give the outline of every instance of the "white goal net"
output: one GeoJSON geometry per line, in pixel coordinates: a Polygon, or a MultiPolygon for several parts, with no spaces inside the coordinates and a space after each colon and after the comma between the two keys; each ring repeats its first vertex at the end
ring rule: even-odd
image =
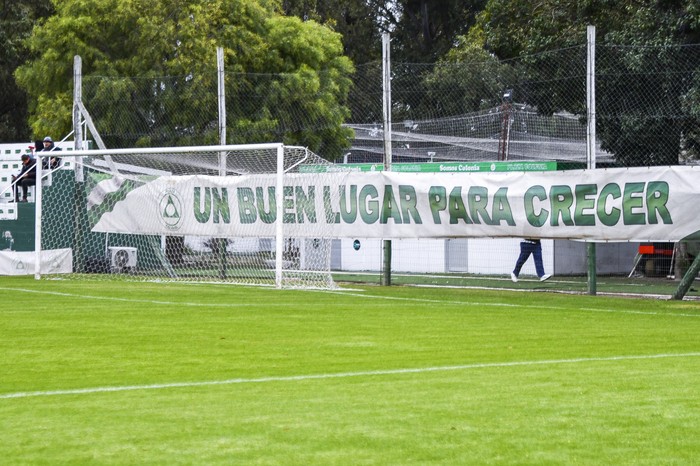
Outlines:
{"type": "MultiPolygon", "coordinates": [[[[330,272],[331,241],[326,220],[316,206],[330,201],[331,192],[317,192],[319,177],[336,177],[336,182],[341,170],[304,148],[272,144],[76,151],[64,153],[64,162],[74,165],[74,170],[57,170],[37,191],[37,233],[40,250],[69,250],[71,255],[71,274],[83,278],[123,278],[133,280],[212,282],[275,286],[282,288],[333,288],[334,284],[330,272]]],[[[37,271],[37,278],[53,275],[49,265],[37,271]]]]}

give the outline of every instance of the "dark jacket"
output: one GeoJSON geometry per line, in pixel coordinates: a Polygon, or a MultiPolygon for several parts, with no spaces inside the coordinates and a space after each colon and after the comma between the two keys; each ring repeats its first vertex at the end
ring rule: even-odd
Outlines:
{"type": "Polygon", "coordinates": [[[20,172],[16,178],[19,179],[25,178],[32,179],[36,179],[36,161],[33,157],[29,156],[28,163],[23,163],[20,172]]]}
{"type": "MultiPolygon", "coordinates": [[[[43,158],[43,162],[42,169],[54,169],[59,167],[61,160],[57,153],[56,156],[48,157],[43,158]]],[[[52,142],[49,147],[44,147],[38,146],[39,148],[34,152],[52,152],[61,151],[61,148],[57,146],[52,142]]]]}

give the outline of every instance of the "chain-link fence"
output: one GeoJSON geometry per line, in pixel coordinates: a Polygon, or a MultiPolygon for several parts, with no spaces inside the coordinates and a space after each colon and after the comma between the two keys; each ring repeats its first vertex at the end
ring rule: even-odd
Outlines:
{"type": "Polygon", "coordinates": [[[675,164],[699,160],[700,151],[700,44],[687,46],[641,47],[607,46],[599,47],[596,52],[597,132],[603,148],[611,153],[618,164],[626,166],[646,166],[675,164]]]}
{"type": "MultiPolygon", "coordinates": [[[[334,76],[332,72],[302,71],[296,73],[278,74],[225,73],[225,101],[228,144],[241,144],[283,142],[288,145],[303,145],[331,160],[340,156],[349,145],[352,135],[350,128],[343,125],[351,117],[345,101],[350,84],[350,77],[334,76]]],[[[219,126],[217,73],[215,69],[201,76],[133,77],[116,78],[91,76],[83,78],[83,99],[107,148],[188,146],[220,143],[219,126]]]]}
{"type": "MultiPolygon", "coordinates": [[[[553,160],[581,165],[586,163],[586,45],[511,60],[470,63],[391,64],[392,132],[394,160],[481,160],[553,160]]],[[[700,156],[700,45],[643,47],[600,46],[596,48],[595,73],[597,148],[596,159],[605,166],[646,166],[676,164],[697,160],[700,156]]],[[[381,124],[381,62],[358,67],[350,103],[352,114],[351,126],[356,131],[351,153],[356,161],[374,160],[383,154],[381,124]]]]}
{"type": "MultiPolygon", "coordinates": [[[[396,161],[421,159],[446,160],[484,161],[541,159],[580,163],[586,161],[586,44],[511,60],[471,63],[391,64],[392,147],[396,161]]],[[[595,70],[597,157],[602,163],[623,166],[647,166],[683,163],[700,159],[700,44],[654,47],[596,46],[595,70]]],[[[276,74],[226,73],[225,86],[228,143],[254,143],[274,141],[304,145],[330,160],[349,153],[358,161],[383,159],[382,62],[358,65],[352,77],[334,76],[322,71],[276,74]]],[[[108,148],[207,144],[219,142],[216,69],[211,71],[200,76],[134,77],[86,76],[83,81],[83,98],[108,148]]]]}
{"type": "MultiPolygon", "coordinates": [[[[576,46],[506,61],[494,59],[471,63],[391,64],[392,163],[553,162],[556,169],[585,168],[587,161],[587,45],[576,46]]],[[[700,44],[644,47],[598,45],[595,50],[596,167],[673,165],[696,162],[700,157],[700,44]]],[[[384,159],[382,62],[357,65],[353,77],[315,71],[270,75],[226,72],[225,99],[228,143],[280,142],[305,146],[329,160],[350,163],[381,163],[384,159]]],[[[202,76],[166,77],[84,77],[83,98],[108,148],[128,147],[211,144],[219,142],[216,68],[202,76]]],[[[507,282],[518,252],[518,240],[456,239],[395,243],[392,264],[396,279],[407,273],[405,280],[454,283],[463,279],[494,280],[497,285],[507,282]]],[[[601,275],[612,277],[678,277],[679,265],[693,257],[693,247],[657,244],[643,250],[643,244],[601,244],[596,265],[601,275]]],[[[555,286],[585,290],[586,260],[585,244],[561,240],[543,241],[546,269],[562,279],[555,286]]],[[[365,243],[359,249],[354,238],[336,244],[334,266],[340,272],[374,281],[383,264],[379,244],[365,243]]],[[[526,264],[523,274],[535,274],[526,264]]]]}
{"type": "MultiPolygon", "coordinates": [[[[543,100],[548,95],[543,82],[528,78],[526,65],[521,62],[422,64],[403,64],[392,67],[392,155],[395,162],[431,161],[552,160],[586,162],[586,123],[572,111],[585,111],[585,47],[559,52],[561,62],[569,64],[575,61],[584,73],[567,73],[568,77],[559,79],[559,84],[568,88],[571,95],[572,110],[552,111],[550,103],[543,100]]],[[[351,152],[355,161],[369,161],[383,155],[381,120],[372,120],[377,109],[353,106],[353,127],[355,135],[351,152]]],[[[376,71],[362,70],[356,81],[356,94],[370,96],[374,85],[369,79],[364,80],[364,75],[375,76],[376,71]]]]}

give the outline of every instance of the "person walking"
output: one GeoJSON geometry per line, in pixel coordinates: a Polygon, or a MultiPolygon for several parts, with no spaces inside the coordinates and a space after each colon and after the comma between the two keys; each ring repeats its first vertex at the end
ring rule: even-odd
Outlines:
{"type": "Polygon", "coordinates": [[[532,254],[535,264],[536,272],[540,281],[544,281],[550,278],[552,274],[545,274],[542,257],[542,251],[540,239],[535,239],[525,238],[520,243],[520,254],[516,262],[514,270],[511,273],[511,278],[513,282],[518,282],[518,277],[523,266],[530,256],[532,254]]]}

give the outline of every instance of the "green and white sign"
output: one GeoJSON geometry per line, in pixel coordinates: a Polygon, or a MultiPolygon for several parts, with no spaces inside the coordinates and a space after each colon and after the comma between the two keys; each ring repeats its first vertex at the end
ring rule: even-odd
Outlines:
{"type": "MultiPolygon", "coordinates": [[[[557,169],[557,163],[553,161],[507,161],[503,162],[435,162],[413,163],[395,163],[391,165],[391,172],[426,173],[463,173],[486,172],[523,171],[551,171],[557,169]]],[[[311,173],[338,171],[354,171],[365,172],[384,171],[384,165],[379,163],[328,165],[312,165],[299,167],[302,172],[311,173]]]]}
{"type": "Polygon", "coordinates": [[[163,177],[132,190],[99,217],[93,231],[130,233],[222,236],[275,236],[276,222],[281,218],[286,236],[313,237],[321,235],[336,237],[399,238],[518,237],[560,238],[603,241],[677,241],[700,233],[700,220],[695,209],[700,193],[697,183],[700,168],[675,166],[646,168],[521,172],[500,171],[410,172],[363,171],[327,173],[322,176],[312,173],[286,174],[280,193],[274,175],[227,177],[201,176],[163,177]]]}

